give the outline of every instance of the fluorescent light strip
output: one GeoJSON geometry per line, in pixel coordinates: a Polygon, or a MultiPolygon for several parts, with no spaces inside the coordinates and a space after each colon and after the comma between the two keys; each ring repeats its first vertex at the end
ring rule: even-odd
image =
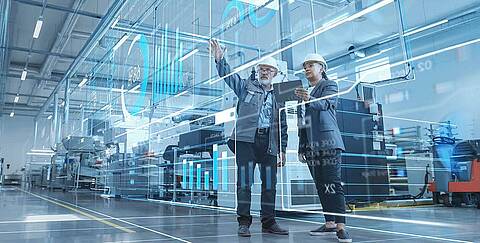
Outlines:
{"type": "Polygon", "coordinates": [[[181,62],[185,60],[199,51],[199,49],[195,49],[191,51],[179,59],[178,61],[181,62]]]}
{"type": "Polygon", "coordinates": [[[296,41],[291,44],[279,49],[264,56],[256,60],[251,61],[245,64],[238,67],[232,72],[226,76],[215,79],[208,81],[209,84],[212,85],[218,82],[223,79],[231,76],[247,68],[255,65],[261,62],[267,58],[272,57],[280,53],[293,47],[329,30],[334,28],[347,22],[352,21],[367,14],[379,9],[393,2],[395,0],[384,0],[377,3],[363,10],[343,19],[339,19],[335,22],[329,22],[329,25],[323,25],[312,33],[296,41]]]}
{"type": "Polygon", "coordinates": [[[106,105],[100,109],[100,111],[104,110],[109,109],[112,107],[110,106],[112,105],[108,104],[106,105]]]}
{"type": "MultiPolygon", "coordinates": [[[[466,42],[454,45],[438,50],[430,52],[402,61],[400,61],[396,63],[390,65],[390,69],[391,68],[410,62],[411,62],[425,58],[442,53],[448,51],[456,49],[469,45],[474,44],[480,42],[480,38],[472,40],[466,42]]],[[[396,82],[395,82],[377,85],[374,83],[371,84],[378,88],[408,82],[413,81],[411,80],[404,80],[396,82]]]]}
{"type": "Polygon", "coordinates": [[[186,90],[184,91],[179,93],[174,96],[175,98],[178,97],[179,97],[188,93],[188,90],[186,90]]]}
{"type": "Polygon", "coordinates": [[[55,154],[53,153],[41,153],[29,152],[25,154],[29,155],[33,155],[46,156],[52,156],[55,154]]]}
{"type": "Polygon", "coordinates": [[[414,61],[428,57],[448,51],[456,49],[469,45],[474,44],[480,42],[480,38],[472,40],[462,43],[451,46],[438,50],[427,53],[408,59],[407,60],[398,62],[391,65],[389,66],[391,67],[395,67],[399,65],[405,64],[405,63],[414,61]]]}
{"type": "Polygon", "coordinates": [[[115,45],[113,48],[113,51],[116,51],[119,47],[120,49],[121,44],[122,46],[123,44],[128,38],[129,37],[128,34],[125,33],[121,38],[115,45]]]}
{"type": "Polygon", "coordinates": [[[140,91],[138,91],[130,90],[130,91],[122,89],[116,88],[112,88],[111,91],[114,92],[122,93],[126,92],[133,93],[140,93],[140,91]]]}
{"type": "Polygon", "coordinates": [[[405,37],[416,34],[417,33],[421,32],[426,30],[448,22],[448,19],[444,19],[444,20],[439,21],[435,23],[429,25],[416,29],[415,29],[404,34],[405,37]]]}
{"type": "Polygon", "coordinates": [[[138,90],[141,86],[141,84],[139,84],[137,85],[127,92],[133,92],[138,90]]]}
{"type": "Polygon", "coordinates": [[[43,25],[43,18],[41,17],[37,20],[33,35],[33,38],[37,39],[38,38],[43,25]]]}
{"type": "Polygon", "coordinates": [[[22,81],[26,80],[27,72],[27,71],[25,68],[22,72],[21,77],[21,79],[22,81]]]}
{"type": "Polygon", "coordinates": [[[31,152],[47,153],[53,153],[54,151],[50,149],[31,149],[31,152]]]}
{"type": "Polygon", "coordinates": [[[83,78],[82,80],[78,85],[78,87],[83,87],[86,83],[88,80],[88,78],[83,78]]]}
{"type": "Polygon", "coordinates": [[[118,16],[113,23],[112,22],[111,28],[114,28],[118,23],[120,19],[120,16],[118,16]]]}

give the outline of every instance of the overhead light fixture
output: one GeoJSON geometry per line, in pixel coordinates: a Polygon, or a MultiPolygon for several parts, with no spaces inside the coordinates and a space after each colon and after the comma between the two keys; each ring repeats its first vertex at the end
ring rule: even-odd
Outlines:
{"type": "Polygon", "coordinates": [[[51,115],[50,114],[47,118],[48,120],[52,119],[53,116],[51,115]]]}
{"type": "Polygon", "coordinates": [[[14,117],[14,112],[13,110],[10,114],[10,117],[14,117]]]}
{"type": "Polygon", "coordinates": [[[120,16],[118,16],[113,23],[112,22],[111,28],[114,28],[118,23],[120,19],[120,16]]]}
{"type": "Polygon", "coordinates": [[[125,33],[121,38],[115,45],[113,48],[113,51],[116,51],[128,38],[129,37],[128,34],[125,33]]]}
{"type": "Polygon", "coordinates": [[[17,95],[14,99],[14,103],[18,103],[19,101],[19,96],[17,95]]]}
{"type": "Polygon", "coordinates": [[[199,51],[199,49],[195,49],[186,54],[177,61],[181,62],[185,60],[199,51]]]}
{"type": "Polygon", "coordinates": [[[33,35],[33,38],[37,39],[38,38],[41,31],[41,30],[43,23],[43,16],[40,16],[36,23],[33,35]]]}
{"type": "Polygon", "coordinates": [[[21,76],[21,80],[23,81],[26,80],[27,73],[27,69],[25,68],[22,72],[21,76]]]}
{"type": "Polygon", "coordinates": [[[78,85],[78,87],[81,87],[85,85],[88,80],[88,78],[86,77],[82,79],[82,80],[78,85]]]}

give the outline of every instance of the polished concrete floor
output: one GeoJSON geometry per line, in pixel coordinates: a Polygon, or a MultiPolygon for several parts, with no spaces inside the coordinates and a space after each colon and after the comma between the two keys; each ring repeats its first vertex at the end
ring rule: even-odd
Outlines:
{"type": "MultiPolygon", "coordinates": [[[[255,217],[251,230],[253,234],[251,238],[241,238],[236,235],[237,226],[235,214],[227,211],[179,206],[154,202],[108,199],[89,193],[74,193],[52,192],[39,189],[27,191],[13,187],[0,187],[0,243],[19,242],[60,242],[64,243],[89,242],[224,242],[230,243],[241,242],[273,242],[277,243],[292,242],[306,243],[311,242],[338,242],[334,236],[315,237],[309,236],[308,231],[323,224],[322,215],[300,214],[287,214],[276,218],[283,227],[290,229],[290,236],[280,236],[261,233],[259,218],[255,217]]],[[[354,242],[473,242],[480,242],[480,210],[472,208],[449,208],[428,206],[430,207],[403,208],[358,212],[348,219],[349,230],[354,242]]]]}

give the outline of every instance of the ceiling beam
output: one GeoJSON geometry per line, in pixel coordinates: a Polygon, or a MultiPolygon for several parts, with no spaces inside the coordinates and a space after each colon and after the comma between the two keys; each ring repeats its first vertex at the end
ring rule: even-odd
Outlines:
{"type": "MultiPolygon", "coordinates": [[[[58,53],[44,50],[33,49],[31,50],[27,48],[15,46],[10,46],[6,49],[13,51],[23,52],[27,52],[31,51],[31,53],[43,55],[59,57],[63,58],[74,59],[77,57],[73,55],[71,55],[58,53]]],[[[1,48],[6,48],[4,47],[0,47],[1,48]]]]}
{"type": "MultiPolygon", "coordinates": [[[[92,18],[98,19],[102,19],[103,17],[102,15],[90,12],[80,10],[76,11],[73,9],[57,5],[46,3],[45,8],[53,10],[60,11],[66,13],[75,13],[75,12],[79,15],[92,18]]],[[[43,7],[43,3],[41,1],[27,0],[12,0],[15,2],[32,6],[41,7],[39,8],[43,7]]]]}

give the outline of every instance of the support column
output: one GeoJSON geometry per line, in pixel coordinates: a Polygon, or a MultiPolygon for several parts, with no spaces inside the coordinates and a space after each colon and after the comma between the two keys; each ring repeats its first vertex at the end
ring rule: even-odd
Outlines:
{"type": "Polygon", "coordinates": [[[59,119],[58,104],[58,95],[56,92],[54,95],[54,119],[53,123],[54,129],[54,144],[55,146],[59,143],[60,139],[59,119]]]}
{"type": "Polygon", "coordinates": [[[69,131],[69,109],[70,101],[69,103],[70,93],[70,79],[67,79],[65,83],[64,103],[63,130],[63,137],[65,137],[69,135],[68,133],[69,131]]]}

